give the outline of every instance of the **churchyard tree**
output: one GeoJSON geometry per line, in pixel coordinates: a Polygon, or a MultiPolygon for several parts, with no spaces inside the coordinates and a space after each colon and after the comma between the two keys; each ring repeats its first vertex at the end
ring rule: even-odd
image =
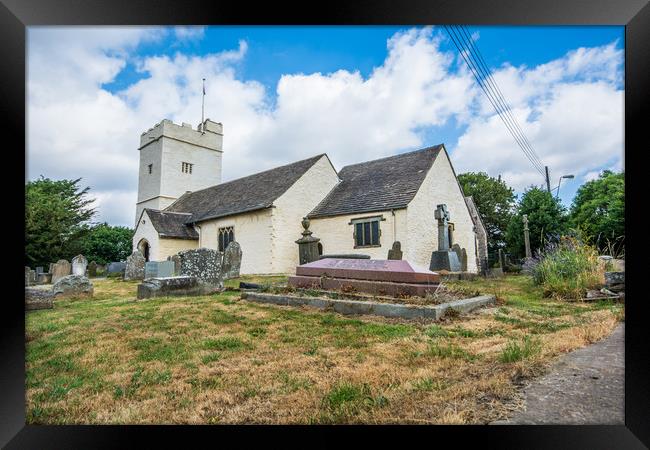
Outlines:
{"type": "Polygon", "coordinates": [[[117,226],[112,226],[105,223],[100,223],[90,228],[88,233],[83,240],[83,253],[89,261],[94,261],[100,264],[106,264],[112,261],[123,261],[131,254],[132,248],[132,241],[134,230],[127,227],[117,226]]]}
{"type": "Polygon", "coordinates": [[[616,173],[606,170],[596,179],[583,184],[578,190],[574,198],[570,212],[571,223],[580,233],[585,240],[597,246],[599,250],[611,252],[610,246],[614,245],[618,252],[622,250],[625,232],[624,173],[616,173]]]}
{"type": "Polygon", "coordinates": [[[504,181],[489,176],[484,172],[469,172],[458,175],[458,179],[465,196],[472,196],[488,234],[488,248],[491,253],[505,245],[505,233],[513,213],[516,197],[512,188],[508,187],[504,181]]]}
{"type": "Polygon", "coordinates": [[[533,254],[538,250],[543,248],[549,242],[558,241],[560,236],[568,232],[568,222],[565,209],[558,200],[547,191],[533,186],[524,192],[515,213],[511,218],[506,231],[507,252],[516,257],[525,257],[525,249],[523,225],[523,215],[527,215],[531,248],[533,254]]]}
{"type": "Polygon", "coordinates": [[[25,190],[25,259],[25,264],[33,267],[39,265],[47,267],[50,262],[54,262],[62,258],[69,259],[82,251],[84,238],[89,231],[88,223],[96,213],[95,209],[90,206],[95,200],[88,197],[89,187],[82,188],[79,186],[80,178],[73,180],[52,180],[42,176],[37,180],[27,182],[25,190]]]}

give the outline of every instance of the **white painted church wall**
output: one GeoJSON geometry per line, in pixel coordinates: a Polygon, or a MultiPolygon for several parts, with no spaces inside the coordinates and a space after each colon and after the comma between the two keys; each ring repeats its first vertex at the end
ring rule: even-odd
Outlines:
{"type": "Polygon", "coordinates": [[[132,251],[137,249],[139,243],[142,239],[146,239],[150,246],[149,257],[149,261],[165,261],[167,257],[175,254],[182,250],[190,249],[194,249],[198,247],[198,240],[194,240],[167,238],[160,238],[157,232],[153,226],[147,212],[144,212],[136,229],[132,241],[132,251]]]}
{"type": "Polygon", "coordinates": [[[271,273],[295,273],[295,267],[299,264],[298,245],[294,242],[301,237],[303,229],[301,224],[302,220],[338,183],[338,177],[327,156],[323,156],[298,180],[281,196],[275,202],[272,211],[272,233],[270,237],[271,242],[272,260],[271,273]]]}
{"type": "Polygon", "coordinates": [[[200,238],[198,246],[218,250],[218,232],[220,228],[234,226],[234,239],[240,244],[242,251],[240,274],[251,274],[272,273],[272,260],[271,241],[272,229],[271,208],[244,214],[206,221],[199,224],[199,232],[200,238]]]}
{"type": "Polygon", "coordinates": [[[406,233],[406,223],[407,215],[405,209],[394,210],[395,216],[389,211],[384,211],[311,219],[310,229],[315,237],[320,238],[324,254],[356,253],[369,255],[373,259],[387,259],[388,251],[396,239],[402,243],[402,251],[404,252],[407,238],[406,233]],[[353,235],[354,227],[349,223],[353,219],[381,216],[385,219],[380,222],[380,247],[370,247],[354,248],[355,243],[353,235]]]}

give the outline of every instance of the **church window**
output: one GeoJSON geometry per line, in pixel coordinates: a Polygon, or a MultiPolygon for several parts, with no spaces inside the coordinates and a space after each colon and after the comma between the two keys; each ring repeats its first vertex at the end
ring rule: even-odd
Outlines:
{"type": "Polygon", "coordinates": [[[148,167],[148,173],[151,174],[152,174],[152,168],[153,164],[149,164],[148,167]]]}
{"type": "Polygon", "coordinates": [[[191,174],[192,172],[193,164],[185,162],[182,162],[182,172],[185,173],[191,174]]]}
{"type": "Polygon", "coordinates": [[[374,217],[370,217],[354,219],[350,222],[354,227],[353,234],[354,244],[354,248],[369,247],[376,247],[380,246],[380,238],[381,234],[380,225],[380,221],[385,220],[380,216],[376,216],[374,217]]]}
{"type": "Polygon", "coordinates": [[[223,228],[219,228],[218,233],[218,243],[219,251],[223,252],[232,241],[234,241],[234,227],[225,227],[223,228]]]}

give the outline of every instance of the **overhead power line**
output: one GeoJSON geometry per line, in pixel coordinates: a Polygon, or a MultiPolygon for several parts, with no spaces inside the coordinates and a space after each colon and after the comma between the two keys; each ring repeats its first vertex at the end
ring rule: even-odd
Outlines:
{"type": "Polygon", "coordinates": [[[462,27],[445,26],[446,30],[463,59],[474,76],[479,86],[483,91],[508,130],[526,157],[537,171],[546,179],[545,167],[527,139],[516,120],[512,114],[511,109],[493,77],[477,47],[473,43],[469,33],[462,27]]]}

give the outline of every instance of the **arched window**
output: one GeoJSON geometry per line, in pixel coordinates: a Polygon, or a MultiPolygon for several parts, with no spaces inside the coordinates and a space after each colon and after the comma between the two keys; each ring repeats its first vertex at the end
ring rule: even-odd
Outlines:
{"type": "Polygon", "coordinates": [[[224,228],[219,228],[218,233],[218,243],[219,251],[223,252],[232,241],[234,241],[234,227],[226,227],[224,228]]]}
{"type": "Polygon", "coordinates": [[[141,239],[143,240],[140,240],[137,247],[139,251],[144,255],[145,261],[149,261],[150,246],[147,240],[145,239],[141,239]]]}

